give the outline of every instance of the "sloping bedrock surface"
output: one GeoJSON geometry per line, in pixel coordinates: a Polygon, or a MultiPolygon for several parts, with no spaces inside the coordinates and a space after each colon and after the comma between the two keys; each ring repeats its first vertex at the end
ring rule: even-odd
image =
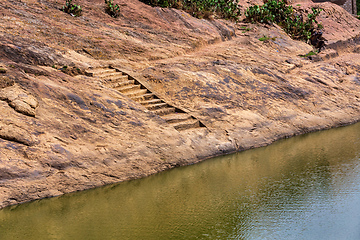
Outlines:
{"type": "Polygon", "coordinates": [[[310,52],[309,46],[302,43],[290,44],[287,36],[273,29],[261,29],[251,34],[257,35],[252,39],[245,36],[232,41],[207,48],[183,58],[177,58],[173,60],[161,61],[155,65],[143,70],[144,80],[153,86],[156,91],[170,99],[175,99],[179,102],[180,106],[188,109],[209,128],[223,129],[238,142],[240,146],[245,145],[247,140],[257,138],[259,142],[270,141],[276,136],[287,136],[341,124],[347,122],[353,122],[359,119],[359,86],[358,79],[359,55],[355,53],[348,57],[345,66],[339,66],[338,61],[343,61],[343,57],[329,61],[313,62],[297,56],[302,52],[310,52]],[[255,39],[264,35],[276,37],[276,41],[262,42],[255,39]]]}
{"type": "MultiPolygon", "coordinates": [[[[262,146],[284,137],[351,123],[360,120],[359,87],[359,49],[354,41],[346,44],[352,48],[347,48],[327,60],[315,62],[298,56],[313,49],[305,43],[291,40],[285,33],[275,26],[256,25],[221,21],[212,22],[193,18],[179,10],[152,8],[137,1],[119,1],[122,9],[120,18],[114,20],[103,12],[103,1],[76,1],[85,9],[82,17],[74,18],[58,10],[62,5],[56,1],[8,0],[0,2],[1,21],[0,48],[9,50],[0,54],[0,65],[6,68],[0,74],[37,103],[31,116],[15,110],[6,99],[0,102],[0,207],[131,179],[144,177],[166,169],[197,162],[211,156],[262,146]],[[166,121],[116,90],[106,86],[101,79],[83,75],[72,76],[62,73],[63,65],[84,68],[111,65],[135,77],[150,90],[168,103],[182,108],[205,124],[206,128],[199,128],[179,132],[166,121]],[[269,41],[258,41],[262,36],[271,36],[269,41]],[[250,31],[244,31],[242,26],[250,27],[250,31]]],[[[334,42],[345,39],[355,39],[358,30],[349,28],[348,35],[342,38],[329,34],[327,40],[334,42]]],[[[344,13],[345,20],[358,24],[358,20],[344,13]]],[[[328,26],[346,24],[341,21],[329,21],[328,26]]],[[[322,18],[331,18],[324,9],[322,18]]],[[[336,13],[342,11],[330,4],[336,13]]],[[[5,89],[9,84],[1,84],[5,89]]]]}
{"type": "Polygon", "coordinates": [[[1,116],[0,127],[0,167],[3,173],[0,177],[1,201],[1,206],[60,194],[89,188],[123,180],[143,177],[174,166],[187,164],[208,154],[205,150],[196,150],[197,144],[182,137],[180,133],[158,116],[148,111],[141,105],[131,101],[116,91],[104,88],[95,78],[83,76],[74,78],[46,66],[43,71],[44,75],[27,74],[13,71],[12,75],[20,86],[31,89],[31,93],[39,101],[39,106],[36,110],[36,117],[31,117],[15,111],[4,101],[0,101],[1,116]]]}
{"type": "Polygon", "coordinates": [[[107,60],[117,58],[129,60],[150,60],[180,55],[200,46],[232,38],[234,34],[233,24],[222,20],[209,21],[193,18],[183,12],[173,9],[154,8],[138,1],[117,1],[121,7],[121,14],[119,18],[112,18],[104,12],[104,1],[100,0],[89,1],[81,0],[75,2],[83,7],[83,15],[79,17],[73,17],[59,10],[64,5],[62,1],[49,0],[43,1],[23,0],[25,1],[8,1],[0,3],[0,13],[4,16],[1,21],[2,33],[7,38],[17,38],[18,47],[22,47],[20,39],[26,39],[35,42],[40,42],[62,53],[72,50],[91,58],[107,60]]]}

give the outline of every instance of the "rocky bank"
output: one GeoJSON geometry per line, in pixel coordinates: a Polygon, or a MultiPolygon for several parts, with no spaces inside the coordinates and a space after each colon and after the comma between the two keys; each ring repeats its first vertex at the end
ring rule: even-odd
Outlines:
{"type": "Polygon", "coordinates": [[[328,3],[296,2],[295,8],[305,11],[315,5],[324,9],[319,18],[324,26],[324,36],[327,41],[326,49],[310,59],[298,56],[312,50],[311,45],[291,39],[277,26],[236,23],[228,21],[196,19],[181,11],[170,9],[153,8],[138,1],[118,0],[121,10],[120,17],[115,19],[105,14],[103,0],[86,1],[82,0],[75,1],[84,8],[82,17],[73,17],[58,10],[66,1],[52,0],[5,0],[0,3],[0,207],[91,188],[142,177],[175,167],[195,163],[210,157],[267,145],[279,139],[305,133],[354,123],[360,120],[360,21],[336,5],[328,3]],[[258,41],[262,36],[269,36],[268,41],[258,41]]]}

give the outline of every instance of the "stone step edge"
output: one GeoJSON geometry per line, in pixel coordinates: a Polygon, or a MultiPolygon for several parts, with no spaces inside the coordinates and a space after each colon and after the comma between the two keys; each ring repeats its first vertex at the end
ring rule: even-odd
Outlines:
{"type": "Polygon", "coordinates": [[[193,128],[200,128],[201,126],[200,121],[196,119],[193,118],[188,120],[176,123],[170,124],[172,126],[177,130],[179,131],[188,129],[193,128]]]}
{"type": "MultiPolygon", "coordinates": [[[[184,117],[185,121],[181,119],[176,119],[168,120],[170,124],[180,123],[188,121],[197,124],[198,122],[199,127],[206,127],[201,121],[194,117],[192,115],[181,109],[173,106],[160,99],[157,95],[150,91],[146,86],[136,79],[127,73],[120,70],[115,67],[107,67],[110,69],[109,72],[112,72],[128,78],[129,81],[133,81],[136,83],[132,85],[140,85],[140,90],[132,92],[124,92],[123,94],[133,100],[140,104],[150,100],[160,101],[160,106],[168,106],[164,108],[153,109],[155,110],[148,109],[152,112],[162,117],[173,114],[177,113],[178,114],[185,114],[189,116],[185,118],[184,117]],[[140,102],[144,99],[145,101],[140,102]],[[115,72],[112,70],[114,68],[115,72]]],[[[180,129],[183,127],[174,127],[180,129]]],[[[148,105],[141,104],[145,107],[148,105]]],[[[115,89],[114,87],[111,88],[115,89]]]]}

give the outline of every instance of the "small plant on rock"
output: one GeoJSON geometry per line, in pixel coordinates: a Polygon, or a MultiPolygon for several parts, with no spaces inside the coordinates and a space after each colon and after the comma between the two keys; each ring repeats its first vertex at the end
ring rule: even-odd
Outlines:
{"type": "Polygon", "coordinates": [[[266,36],[264,35],[263,37],[259,38],[259,41],[267,42],[271,40],[274,41],[276,40],[276,37],[272,37],[266,36]]]}
{"type": "Polygon", "coordinates": [[[86,72],[83,70],[75,66],[71,67],[67,66],[63,66],[63,67],[58,70],[60,70],[64,73],[69,75],[71,76],[82,75],[86,75],[86,72]]]}
{"type": "Polygon", "coordinates": [[[114,4],[113,1],[114,0],[105,0],[105,4],[107,5],[105,10],[107,14],[109,14],[111,17],[116,18],[120,15],[120,8],[118,4],[114,4]]]}
{"type": "Polygon", "coordinates": [[[72,3],[72,0],[66,0],[65,6],[62,7],[61,10],[66,13],[70,14],[71,16],[78,17],[82,15],[82,9],[80,5],[77,5],[72,3]]]}
{"type": "Polygon", "coordinates": [[[240,28],[242,31],[242,33],[245,33],[251,30],[251,28],[244,26],[240,27],[240,28]]]}
{"type": "Polygon", "coordinates": [[[318,54],[318,52],[316,49],[315,51],[311,51],[308,53],[304,55],[299,55],[300,57],[307,58],[318,54]]]}

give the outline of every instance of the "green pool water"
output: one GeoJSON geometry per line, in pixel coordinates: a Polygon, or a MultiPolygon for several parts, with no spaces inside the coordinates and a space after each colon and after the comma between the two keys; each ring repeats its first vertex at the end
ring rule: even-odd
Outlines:
{"type": "Polygon", "coordinates": [[[207,160],[199,164],[175,169],[157,174],[147,178],[54,198],[41,200],[0,210],[0,239],[72,239],[76,240],[105,239],[258,239],[330,240],[360,239],[360,123],[350,126],[309,134],[280,141],[270,146],[207,160]]]}

